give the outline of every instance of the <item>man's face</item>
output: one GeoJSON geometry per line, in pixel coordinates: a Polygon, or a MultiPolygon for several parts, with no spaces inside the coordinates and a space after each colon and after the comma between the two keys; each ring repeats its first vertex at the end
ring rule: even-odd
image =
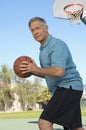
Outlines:
{"type": "Polygon", "coordinates": [[[35,38],[35,40],[39,42],[43,45],[46,40],[46,39],[48,36],[48,26],[45,24],[39,21],[34,21],[36,22],[32,22],[30,26],[30,29],[34,38],[35,38]]]}

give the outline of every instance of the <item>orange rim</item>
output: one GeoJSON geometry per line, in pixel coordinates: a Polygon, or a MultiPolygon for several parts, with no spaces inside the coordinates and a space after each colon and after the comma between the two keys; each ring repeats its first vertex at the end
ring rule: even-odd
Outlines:
{"type": "Polygon", "coordinates": [[[64,7],[64,11],[68,14],[74,14],[80,12],[84,7],[82,4],[70,4],[64,7]],[[67,8],[75,6],[76,5],[77,7],[81,7],[82,8],[75,11],[70,11],[66,10],[67,8]]]}

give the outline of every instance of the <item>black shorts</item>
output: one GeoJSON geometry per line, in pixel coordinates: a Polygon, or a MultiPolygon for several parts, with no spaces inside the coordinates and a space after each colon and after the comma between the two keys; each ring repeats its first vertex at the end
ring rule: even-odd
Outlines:
{"type": "Polygon", "coordinates": [[[67,89],[62,87],[58,87],[51,99],[42,113],[40,117],[40,119],[46,120],[52,122],[50,123],[55,123],[62,126],[67,128],[70,129],[78,128],[82,127],[81,113],[80,106],[80,100],[82,95],[82,91],[73,90],[72,88],[67,89]]]}

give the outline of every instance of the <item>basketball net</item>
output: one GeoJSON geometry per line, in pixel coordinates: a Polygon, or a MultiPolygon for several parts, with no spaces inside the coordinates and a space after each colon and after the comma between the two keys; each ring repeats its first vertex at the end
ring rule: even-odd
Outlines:
{"type": "Polygon", "coordinates": [[[71,23],[74,24],[79,24],[81,22],[81,18],[83,13],[83,8],[85,7],[81,4],[70,4],[66,6],[65,5],[64,10],[66,14],[70,20],[71,23]]]}

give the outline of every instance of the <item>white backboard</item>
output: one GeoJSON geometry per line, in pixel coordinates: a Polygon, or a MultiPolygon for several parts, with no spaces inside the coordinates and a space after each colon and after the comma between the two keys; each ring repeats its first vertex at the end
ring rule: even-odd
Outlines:
{"type": "Polygon", "coordinates": [[[54,17],[66,19],[69,19],[65,12],[64,11],[64,7],[70,4],[82,4],[84,6],[83,15],[82,17],[85,17],[86,15],[86,0],[55,0],[54,3],[53,7],[53,11],[54,17]]]}

